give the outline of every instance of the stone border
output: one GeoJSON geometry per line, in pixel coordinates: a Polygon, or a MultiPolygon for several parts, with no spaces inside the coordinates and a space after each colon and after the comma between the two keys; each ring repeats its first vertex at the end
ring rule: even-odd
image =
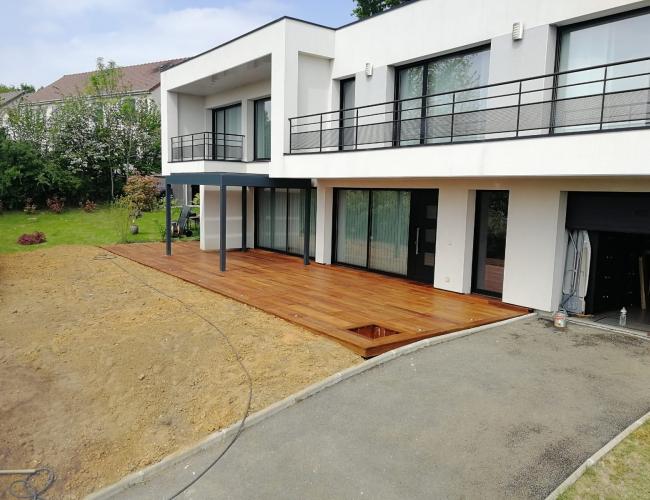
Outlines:
{"type": "MultiPolygon", "coordinates": [[[[429,346],[445,343],[486,330],[515,322],[538,317],[537,313],[530,313],[525,315],[477,327],[426,339],[392,350],[337,373],[259,411],[247,417],[244,425],[244,429],[254,425],[312,396],[333,385],[401,356],[409,354],[429,346]]],[[[119,481],[86,496],[85,500],[105,500],[113,497],[129,488],[142,483],[155,474],[184,460],[218,443],[227,439],[236,433],[241,421],[240,420],[226,428],[211,434],[191,447],[172,453],[160,461],[128,475],[119,481]]]]}
{"type": "Polygon", "coordinates": [[[587,469],[593,466],[622,441],[646,422],[650,420],[650,411],[630,425],[589,458],[581,465],[564,481],[546,497],[546,500],[555,500],[579,479],[585,473],[587,469]]]}

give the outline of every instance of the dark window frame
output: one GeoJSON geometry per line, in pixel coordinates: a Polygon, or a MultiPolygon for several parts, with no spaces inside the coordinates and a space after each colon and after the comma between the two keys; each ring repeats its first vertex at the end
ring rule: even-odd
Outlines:
{"type": "MultiPolygon", "coordinates": [[[[420,133],[419,144],[422,145],[426,143],[425,138],[425,129],[426,107],[428,79],[428,68],[429,64],[439,61],[469,54],[486,51],[491,52],[491,43],[487,42],[473,47],[450,52],[402,65],[395,66],[394,85],[394,93],[395,107],[394,111],[396,127],[394,127],[394,131],[393,146],[400,146],[401,138],[401,116],[400,87],[401,83],[400,79],[401,71],[420,66],[423,68],[421,101],[420,114],[420,133]]],[[[415,96],[413,100],[418,99],[415,96]]],[[[413,110],[418,108],[412,108],[413,110]]]]}
{"type": "MultiPolygon", "coordinates": [[[[331,258],[332,264],[370,272],[382,275],[394,277],[408,280],[408,269],[406,274],[401,274],[375,269],[369,266],[371,254],[372,217],[373,199],[372,192],[377,191],[410,192],[421,190],[434,190],[439,191],[439,188],[416,188],[412,189],[406,188],[374,188],[352,187],[335,187],[333,199],[332,224],[331,258]],[[366,191],[369,193],[368,200],[368,223],[366,242],[366,265],[362,266],[338,261],[337,254],[338,232],[338,222],[339,200],[340,192],[345,190],[360,191],[366,191]]],[[[409,235],[410,233],[411,218],[409,214],[409,235]]]]}
{"type": "MultiPolygon", "coordinates": [[[[339,80],[339,111],[340,109],[339,118],[339,143],[338,150],[344,150],[344,124],[345,120],[343,110],[348,108],[344,108],[344,90],[345,84],[352,82],[356,83],[356,77],[352,77],[346,78],[339,80]]],[[[355,105],[356,103],[356,90],[355,92],[355,105]]],[[[355,122],[355,126],[357,125],[355,122]]]]}
{"type": "MultiPolygon", "coordinates": [[[[554,135],[555,131],[555,125],[556,103],[559,79],[557,74],[560,70],[562,43],[563,34],[567,32],[576,31],[588,28],[639,16],[650,13],[650,7],[643,7],[628,11],[604,16],[593,19],[557,26],[556,33],[556,40],[554,68],[555,75],[553,79],[551,121],[549,131],[549,135],[554,135]]],[[[568,135],[566,132],[561,135],[568,135]]],[[[576,132],[580,134],[586,132],[576,132]]]]}
{"type": "MultiPolygon", "coordinates": [[[[504,192],[508,194],[508,211],[510,207],[510,201],[511,191],[508,189],[479,189],[475,191],[475,203],[474,218],[473,239],[472,262],[471,289],[471,293],[481,295],[502,299],[503,295],[503,290],[501,293],[478,288],[476,284],[478,263],[478,256],[477,251],[479,240],[479,227],[478,223],[480,211],[480,200],[479,193],[484,192],[504,192]]],[[[507,215],[506,220],[506,246],[507,244],[507,222],[509,217],[507,215]]],[[[505,253],[504,255],[504,273],[505,271],[505,253]]]]}
{"type": "MultiPolygon", "coordinates": [[[[255,187],[253,192],[254,200],[254,247],[267,251],[293,256],[303,257],[305,255],[302,253],[289,252],[289,190],[294,188],[261,188],[255,187]],[[259,245],[258,235],[259,219],[259,189],[270,189],[271,199],[271,207],[275,207],[275,194],[278,189],[286,190],[287,198],[285,218],[285,250],[277,249],[259,245]]],[[[317,207],[316,197],[317,195],[317,188],[311,187],[311,197],[310,218],[314,217],[317,207]],[[313,214],[311,208],[313,208],[313,214]]],[[[310,247],[313,233],[315,242],[315,225],[310,222],[310,247]]],[[[272,238],[273,238],[275,223],[275,217],[270,217],[272,238]]],[[[310,260],[315,260],[315,243],[314,245],[314,255],[309,256],[310,260]]]]}
{"type": "MultiPolygon", "coordinates": [[[[218,141],[217,123],[218,117],[217,119],[218,112],[223,111],[223,135],[226,134],[226,112],[227,110],[239,107],[240,111],[240,125],[241,123],[242,102],[237,102],[229,105],[212,108],[212,135],[213,139],[212,144],[212,156],[214,160],[219,160],[217,153],[218,141]]],[[[226,140],[224,135],[224,156],[221,160],[226,160],[226,145],[225,147],[226,140]]],[[[239,132],[241,134],[241,126],[239,132]]]]}
{"type": "Polygon", "coordinates": [[[261,157],[258,155],[257,140],[258,133],[257,126],[257,122],[258,112],[257,107],[259,102],[271,102],[271,96],[265,97],[253,100],[253,111],[254,109],[253,118],[253,138],[254,160],[257,161],[271,161],[271,152],[268,157],[261,157]]]}

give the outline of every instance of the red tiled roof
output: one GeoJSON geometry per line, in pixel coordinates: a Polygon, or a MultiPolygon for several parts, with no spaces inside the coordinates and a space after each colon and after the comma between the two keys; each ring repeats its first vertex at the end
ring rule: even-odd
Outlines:
{"type": "MultiPolygon", "coordinates": [[[[185,59],[174,59],[129,66],[119,67],[122,74],[121,85],[131,92],[150,92],[160,84],[160,68],[168,67],[184,60],[185,59]]],[[[88,86],[89,78],[95,71],[66,75],[53,83],[40,89],[27,97],[27,101],[34,103],[55,101],[82,93],[88,86]]]]}

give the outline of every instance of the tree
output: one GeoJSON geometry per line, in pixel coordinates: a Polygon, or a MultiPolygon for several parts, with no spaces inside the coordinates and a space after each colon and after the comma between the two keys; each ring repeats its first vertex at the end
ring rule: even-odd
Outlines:
{"type": "Polygon", "coordinates": [[[353,14],[359,19],[364,19],[394,7],[407,3],[412,0],[356,0],[357,7],[353,9],[353,14]]]}
{"type": "Polygon", "coordinates": [[[18,91],[23,91],[27,93],[32,93],[36,91],[33,85],[22,83],[18,86],[0,84],[0,93],[4,93],[18,91]]]}

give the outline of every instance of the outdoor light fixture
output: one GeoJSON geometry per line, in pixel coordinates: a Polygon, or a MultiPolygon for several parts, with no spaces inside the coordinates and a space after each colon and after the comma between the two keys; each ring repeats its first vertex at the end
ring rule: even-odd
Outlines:
{"type": "Polygon", "coordinates": [[[513,41],[520,41],[523,39],[524,35],[524,27],[522,22],[514,22],[512,28],[512,37],[513,41]]]}
{"type": "Polygon", "coordinates": [[[373,74],[373,65],[370,63],[366,63],[365,66],[365,73],[367,77],[371,77],[373,74]]]}

